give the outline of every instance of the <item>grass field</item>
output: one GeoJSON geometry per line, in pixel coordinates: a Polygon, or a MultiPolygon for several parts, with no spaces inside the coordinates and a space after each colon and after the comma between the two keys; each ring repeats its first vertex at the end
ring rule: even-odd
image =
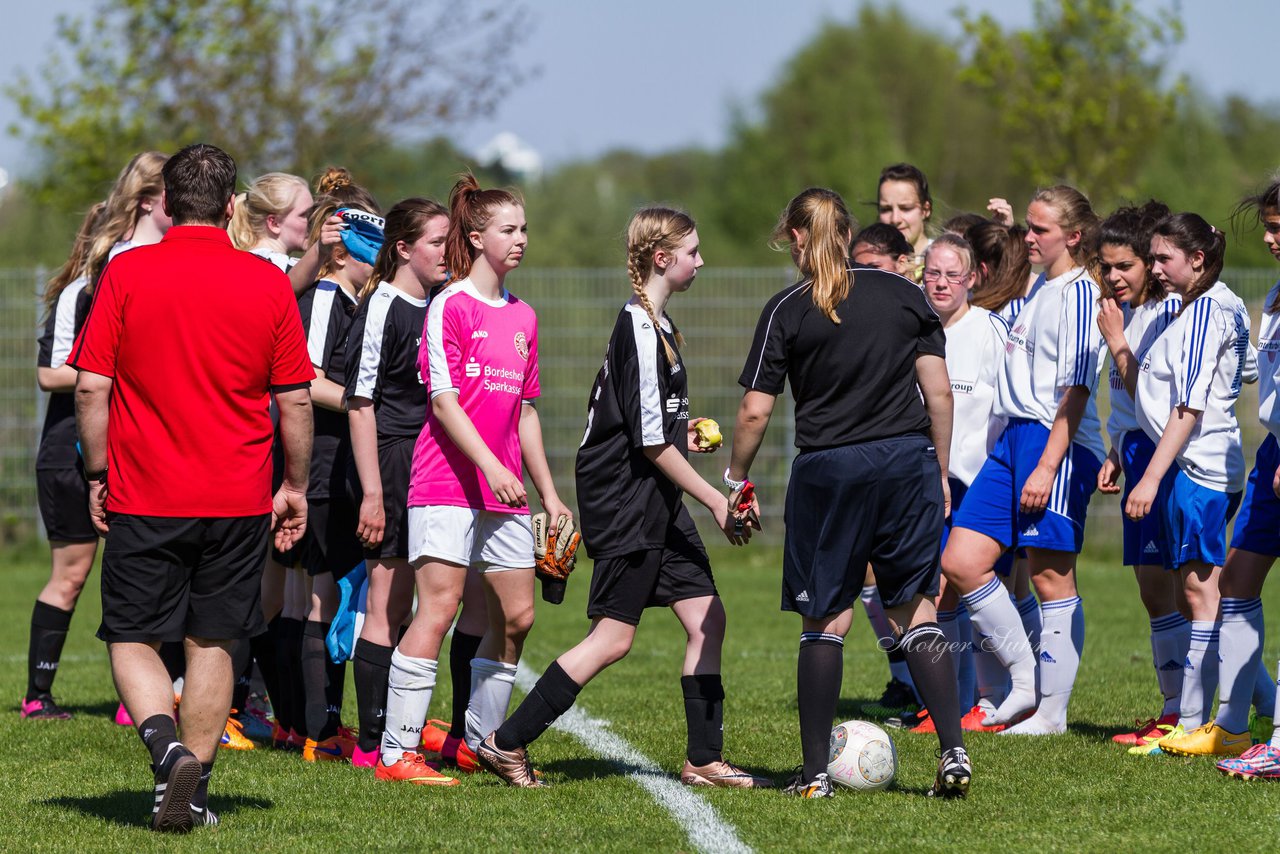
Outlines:
{"type": "MultiPolygon", "coordinates": [[[[223,825],[182,838],[158,837],[145,830],[152,782],[137,734],[110,722],[116,703],[102,644],[93,639],[98,607],[95,575],[76,616],[55,690],[60,701],[77,713],[71,722],[23,722],[19,718],[31,602],[46,578],[46,559],[36,552],[7,559],[8,594],[0,602],[0,678],[7,699],[0,726],[0,850],[343,850],[360,848],[456,851],[688,851],[696,847],[679,823],[620,764],[600,757],[563,732],[552,730],[533,747],[533,759],[554,787],[539,791],[512,791],[486,776],[469,777],[451,791],[378,783],[367,770],[305,764],[297,756],[265,751],[220,754],[210,800],[223,825]]],[[[1066,735],[1035,739],[976,734],[968,740],[976,771],[971,797],[965,802],[934,802],[923,797],[935,770],[934,736],[897,735],[901,769],[894,789],[873,795],[851,793],[811,804],[773,792],[714,791],[696,793],[746,846],[758,850],[1119,850],[1123,851],[1274,850],[1280,786],[1222,779],[1208,760],[1136,759],[1110,743],[1109,736],[1158,708],[1145,618],[1128,571],[1094,558],[1082,563],[1081,586],[1088,618],[1086,652],[1066,735]]],[[[725,659],[727,756],[781,781],[799,760],[794,681],[798,620],[777,610],[779,552],[776,547],[713,551],[718,582],[730,616],[725,659]]],[[[633,654],[584,689],[579,706],[674,776],[683,760],[684,726],[678,680],[683,636],[672,614],[654,611],[645,619],[633,654]]],[[[572,580],[564,606],[540,606],[525,662],[539,671],[582,634],[589,564],[572,580]]],[[[878,696],[888,672],[864,619],[859,616],[848,642],[841,718],[858,717],[858,704],[878,696]]],[[[448,678],[442,678],[431,712],[447,715],[448,678]]],[[[1280,614],[1280,598],[1273,584],[1265,598],[1269,614],[1280,614]]],[[[1263,659],[1274,667],[1278,647],[1273,632],[1263,659]]],[[[354,692],[348,685],[346,717],[354,722],[354,692]]]]}

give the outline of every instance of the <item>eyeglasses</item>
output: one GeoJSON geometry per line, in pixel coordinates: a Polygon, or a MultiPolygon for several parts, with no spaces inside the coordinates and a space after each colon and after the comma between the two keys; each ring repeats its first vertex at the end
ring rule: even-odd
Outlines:
{"type": "Polygon", "coordinates": [[[931,281],[936,281],[941,278],[946,280],[947,283],[954,285],[962,284],[972,273],[944,273],[939,270],[926,268],[923,272],[923,279],[928,282],[931,281]]]}

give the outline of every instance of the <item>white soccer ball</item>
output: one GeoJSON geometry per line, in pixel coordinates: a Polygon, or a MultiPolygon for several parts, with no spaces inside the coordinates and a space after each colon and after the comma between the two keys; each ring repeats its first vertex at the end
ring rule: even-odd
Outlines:
{"type": "Polygon", "coordinates": [[[853,789],[871,791],[887,788],[892,782],[897,773],[897,757],[895,745],[889,735],[880,727],[864,721],[847,721],[836,726],[831,733],[828,773],[832,782],[853,789]]]}

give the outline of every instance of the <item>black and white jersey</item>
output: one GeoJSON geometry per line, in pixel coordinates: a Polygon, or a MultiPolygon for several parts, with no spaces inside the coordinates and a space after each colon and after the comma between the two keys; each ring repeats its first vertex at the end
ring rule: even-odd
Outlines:
{"type": "Polygon", "coordinates": [[[677,352],[675,363],[670,362],[659,338],[660,334],[675,348],[675,331],[664,317],[659,334],[642,306],[628,303],[619,314],[590,396],[586,431],[576,457],[575,474],[581,529],[590,557],[597,559],[663,546],[669,528],[683,510],[682,491],[643,455],[646,447],[673,444],[687,457],[688,390],[685,369],[677,352]]]}
{"type": "Polygon", "coordinates": [[[849,271],[853,281],[848,296],[835,309],[841,323],[833,323],[813,301],[809,280],[784,289],[768,301],[758,322],[751,348],[739,381],[744,388],[778,396],[789,381],[795,404],[795,444],[802,452],[929,431],[930,421],[919,392],[915,367],[917,355],[945,356],[945,337],[939,320],[916,283],[894,273],[859,266],[849,271]]]}
{"type": "MultiPolygon", "coordinates": [[[[348,335],[359,303],[335,282],[322,279],[297,298],[311,362],[323,376],[345,387],[346,383],[346,351],[348,335]]],[[[346,470],[346,458],[350,452],[348,415],[319,407],[313,407],[314,435],[308,496],[316,499],[329,497],[334,489],[341,490],[346,470]]]]}
{"type": "Polygon", "coordinates": [[[358,306],[350,331],[347,346],[346,399],[361,398],[373,401],[379,439],[387,437],[417,437],[425,422],[429,395],[418,370],[419,352],[426,314],[427,300],[415,299],[385,281],[358,306]]]}
{"type": "MultiPolygon", "coordinates": [[[[82,276],[67,285],[60,294],[47,319],[42,332],[38,338],[38,367],[59,368],[66,363],[76,337],[87,317],[91,298],[86,289],[89,280],[82,276]]],[[[75,468],[78,460],[76,423],[73,392],[51,392],[49,398],[36,461],[36,470],[75,468]]]]}

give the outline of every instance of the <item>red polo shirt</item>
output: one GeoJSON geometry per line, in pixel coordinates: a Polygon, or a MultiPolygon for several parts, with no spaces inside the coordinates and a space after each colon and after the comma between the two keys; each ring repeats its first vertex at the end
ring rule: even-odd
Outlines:
{"type": "Polygon", "coordinates": [[[90,312],[68,362],[77,368],[113,378],[107,442],[109,472],[107,510],[128,514],[173,517],[236,517],[270,513],[273,427],[269,411],[270,387],[309,383],[315,376],[292,289],[286,274],[252,254],[236,250],[222,228],[192,225],[172,227],[160,243],[123,252],[108,264],[96,289],[90,312]]]}

